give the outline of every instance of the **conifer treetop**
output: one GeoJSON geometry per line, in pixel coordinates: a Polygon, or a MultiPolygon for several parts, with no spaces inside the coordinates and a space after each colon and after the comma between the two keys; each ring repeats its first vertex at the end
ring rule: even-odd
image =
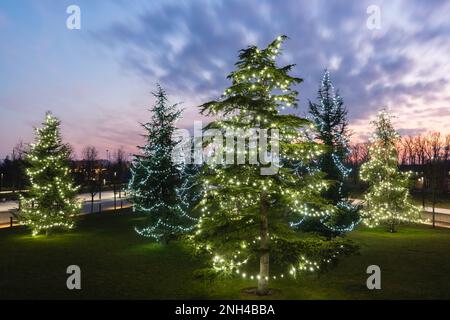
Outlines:
{"type": "Polygon", "coordinates": [[[281,46],[288,36],[280,36],[262,50],[253,45],[239,51],[239,60],[235,63],[236,70],[231,72],[227,78],[232,81],[232,85],[225,91],[220,100],[206,103],[200,107],[202,114],[213,115],[220,113],[224,115],[240,110],[244,109],[250,114],[254,113],[263,116],[276,115],[279,108],[283,109],[286,107],[296,107],[298,92],[290,87],[303,81],[301,78],[290,76],[289,73],[295,65],[291,64],[283,67],[277,67],[275,60],[277,56],[281,54],[281,46]]]}

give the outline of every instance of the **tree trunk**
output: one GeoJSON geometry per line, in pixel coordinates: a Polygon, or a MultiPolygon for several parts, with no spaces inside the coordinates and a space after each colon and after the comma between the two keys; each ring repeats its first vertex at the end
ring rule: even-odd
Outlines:
{"type": "Polygon", "coordinates": [[[435,186],[433,186],[432,208],[432,227],[435,228],[435,213],[436,199],[435,188],[434,190],[435,186]]]}
{"type": "Polygon", "coordinates": [[[432,215],[432,227],[435,228],[435,206],[433,202],[432,215]]]}
{"type": "Polygon", "coordinates": [[[422,206],[424,210],[425,208],[425,179],[426,178],[422,177],[422,193],[421,191],[422,197],[422,206]]]}
{"type": "Polygon", "coordinates": [[[167,246],[169,244],[170,240],[171,240],[170,235],[165,235],[161,238],[160,242],[162,245],[167,246]]]}
{"type": "Polygon", "coordinates": [[[391,230],[388,230],[392,233],[396,232],[395,231],[395,219],[392,218],[390,221],[389,228],[391,230]]]}
{"type": "Polygon", "coordinates": [[[267,295],[269,292],[268,288],[269,270],[269,246],[268,225],[268,205],[264,195],[261,195],[260,204],[260,235],[261,239],[260,242],[260,271],[259,275],[258,284],[257,295],[267,295]]]}
{"type": "Polygon", "coordinates": [[[395,233],[395,225],[392,223],[390,227],[390,231],[391,233],[395,233]]]}

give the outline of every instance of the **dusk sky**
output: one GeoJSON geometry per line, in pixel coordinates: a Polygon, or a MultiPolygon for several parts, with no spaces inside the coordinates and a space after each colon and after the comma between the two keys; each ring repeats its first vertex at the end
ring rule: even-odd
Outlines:
{"type": "Polygon", "coordinates": [[[106,157],[106,149],[113,150],[121,146],[133,153],[136,145],[142,144],[141,131],[138,122],[147,120],[153,99],[150,93],[158,82],[168,90],[171,102],[183,102],[184,116],[178,125],[184,128],[191,128],[194,120],[200,120],[196,106],[220,95],[229,83],[226,78],[236,60],[238,50],[252,44],[263,47],[283,33],[290,38],[285,44],[280,64],[296,63],[292,74],[305,79],[298,87],[301,99],[297,114],[306,115],[308,99],[315,100],[324,68],[329,68],[335,86],[339,89],[348,110],[354,140],[365,140],[371,129],[369,121],[381,107],[386,106],[397,118],[395,123],[401,134],[418,134],[430,131],[450,132],[450,1],[293,1],[236,0],[210,1],[177,1],[98,0],[92,1],[18,0],[0,0],[0,158],[8,154],[20,139],[25,143],[33,141],[33,127],[42,122],[46,110],[50,110],[61,119],[64,140],[74,146],[78,156],[83,146],[93,145],[98,148],[102,157],[106,157]],[[81,30],[69,30],[66,26],[66,8],[73,3],[81,8],[81,30]],[[366,11],[370,5],[380,6],[380,30],[369,29],[366,24],[369,15],[366,11]]]}

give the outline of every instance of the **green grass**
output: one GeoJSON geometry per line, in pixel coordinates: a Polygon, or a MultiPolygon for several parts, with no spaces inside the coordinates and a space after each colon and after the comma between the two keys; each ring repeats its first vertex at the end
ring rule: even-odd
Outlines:
{"type": "MultiPolygon", "coordinates": [[[[253,281],[240,279],[224,280],[208,283],[193,278],[192,271],[204,266],[204,262],[192,257],[181,243],[173,243],[167,246],[150,243],[145,239],[137,236],[132,229],[133,223],[140,218],[125,211],[123,213],[94,215],[83,218],[74,232],[48,236],[31,237],[25,228],[0,229],[0,298],[45,299],[49,298],[68,299],[252,299],[256,297],[243,294],[241,289],[256,285],[253,281]],[[66,289],[66,267],[72,264],[80,265],[82,272],[82,291],[70,291],[66,289]]],[[[406,226],[399,228],[399,233],[391,234],[381,229],[358,229],[347,236],[360,246],[359,254],[344,258],[336,268],[319,277],[315,275],[305,276],[297,280],[285,279],[270,282],[272,287],[280,290],[269,299],[413,299],[450,298],[450,229],[432,229],[427,226],[406,226]],[[382,272],[382,290],[369,291],[366,287],[366,267],[372,264],[380,265],[382,272]]]]}

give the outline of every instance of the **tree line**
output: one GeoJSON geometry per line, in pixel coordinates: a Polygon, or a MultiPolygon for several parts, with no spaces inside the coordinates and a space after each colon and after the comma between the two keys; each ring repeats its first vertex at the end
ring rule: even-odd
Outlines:
{"type": "MultiPolygon", "coordinates": [[[[71,147],[67,144],[69,152],[68,162],[70,170],[76,184],[80,186],[80,192],[86,193],[90,193],[92,198],[100,193],[102,189],[111,189],[113,184],[117,184],[118,192],[122,192],[123,188],[129,179],[130,174],[129,170],[130,164],[128,157],[122,146],[112,152],[112,156],[108,159],[101,158],[100,153],[96,147],[92,146],[86,146],[82,150],[78,158],[71,147]]],[[[20,142],[14,147],[12,152],[0,161],[0,191],[11,191],[11,194],[4,193],[0,198],[10,199],[16,199],[21,192],[26,192],[30,185],[30,181],[25,171],[29,165],[26,156],[30,149],[30,145],[20,142]]]]}

